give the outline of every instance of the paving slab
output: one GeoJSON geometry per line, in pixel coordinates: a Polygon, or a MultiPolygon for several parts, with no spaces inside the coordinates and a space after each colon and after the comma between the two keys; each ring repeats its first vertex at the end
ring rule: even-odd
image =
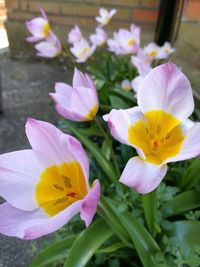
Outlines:
{"type": "MultiPolygon", "coordinates": [[[[25,149],[30,147],[25,134],[24,127],[28,116],[54,123],[58,120],[59,117],[55,111],[52,103],[47,93],[54,91],[54,84],[56,81],[69,82],[71,76],[71,71],[66,70],[60,65],[38,62],[28,62],[21,60],[13,60],[6,54],[2,54],[0,58],[3,98],[3,112],[0,116],[0,154],[17,150],[25,149]]],[[[4,236],[0,234],[0,267],[27,267],[33,257],[42,246],[49,241],[50,236],[41,238],[35,241],[26,241],[15,238],[4,236]]],[[[1,198],[0,202],[4,202],[1,198]]]]}

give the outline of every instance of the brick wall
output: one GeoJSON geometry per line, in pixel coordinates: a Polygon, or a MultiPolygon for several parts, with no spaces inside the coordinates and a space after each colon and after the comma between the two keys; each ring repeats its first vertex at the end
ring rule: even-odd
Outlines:
{"type": "Polygon", "coordinates": [[[128,27],[131,22],[134,21],[139,24],[145,27],[154,27],[157,16],[157,9],[159,0],[91,0],[70,0],[72,1],[64,0],[57,1],[47,0],[40,1],[36,0],[6,0],[6,4],[8,9],[8,20],[24,21],[33,17],[38,14],[40,5],[47,13],[49,17],[50,21],[57,25],[71,26],[75,23],[85,28],[94,28],[94,16],[98,15],[98,10],[101,5],[109,9],[112,8],[117,8],[118,11],[113,20],[113,26],[117,27],[121,26],[128,27]]]}

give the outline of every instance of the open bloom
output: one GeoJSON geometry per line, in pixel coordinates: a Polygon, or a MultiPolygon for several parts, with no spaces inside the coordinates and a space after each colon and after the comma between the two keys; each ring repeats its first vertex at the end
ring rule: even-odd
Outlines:
{"type": "Polygon", "coordinates": [[[72,88],[70,85],[63,83],[56,83],[55,88],[56,93],[51,93],[50,95],[55,102],[56,103],[55,107],[58,113],[65,118],[75,121],[88,121],[93,120],[98,110],[99,105],[98,100],[97,92],[94,84],[91,78],[88,74],[84,74],[77,69],[75,69],[73,79],[73,83],[72,88]]]}
{"type": "Polygon", "coordinates": [[[100,8],[99,11],[100,16],[96,17],[96,21],[99,22],[101,27],[102,27],[108,24],[113,16],[115,15],[116,11],[117,10],[113,9],[110,11],[109,11],[104,8],[100,8]]]}
{"type": "Polygon", "coordinates": [[[80,63],[83,62],[87,61],[88,58],[92,55],[95,50],[96,46],[94,45],[90,46],[90,45],[86,39],[81,39],[80,41],[73,44],[73,47],[70,48],[71,53],[77,58],[76,61],[80,63]]]}
{"type": "Polygon", "coordinates": [[[78,42],[83,38],[82,33],[80,29],[76,24],[73,29],[72,27],[72,29],[68,34],[68,42],[72,44],[76,43],[77,42],[78,42]]]}
{"type": "Polygon", "coordinates": [[[89,171],[89,166],[88,159],[79,141],[73,137],[63,133],[54,126],[46,122],[40,121],[33,119],[28,119],[26,126],[26,133],[32,148],[32,149],[13,152],[0,155],[0,195],[7,201],[0,205],[0,233],[10,236],[15,236],[24,239],[33,239],[54,232],[68,222],[72,217],[80,212],[81,219],[85,221],[86,227],[90,224],[96,211],[100,195],[100,185],[97,179],[90,188],[88,181],[89,171]]]}
{"type": "Polygon", "coordinates": [[[126,54],[135,53],[138,51],[140,43],[140,28],[135,26],[133,23],[130,28],[130,31],[125,29],[121,29],[113,35],[113,39],[108,40],[108,42],[109,50],[117,54],[126,54]]]}
{"type": "Polygon", "coordinates": [[[161,52],[161,47],[159,47],[156,43],[152,42],[150,43],[146,46],[144,48],[144,52],[146,52],[148,56],[150,61],[152,62],[155,59],[159,59],[163,58],[162,51],[161,52]]]}
{"type": "Polygon", "coordinates": [[[39,41],[48,37],[51,31],[50,25],[49,24],[48,19],[44,11],[42,9],[41,12],[43,17],[37,17],[33,19],[26,22],[26,26],[29,31],[32,35],[26,39],[29,42],[35,42],[39,41]]]}
{"type": "Polygon", "coordinates": [[[169,42],[165,42],[163,46],[161,48],[162,57],[164,58],[168,58],[171,54],[175,52],[175,51],[174,47],[173,49],[170,43],[169,42]]]}
{"type": "Polygon", "coordinates": [[[96,46],[100,46],[104,44],[105,44],[105,43],[107,40],[107,35],[105,31],[101,28],[96,28],[96,33],[91,35],[90,38],[91,43],[96,46]]]}
{"type": "Polygon", "coordinates": [[[143,194],[153,191],[159,184],[165,175],[167,170],[167,163],[188,159],[196,156],[200,154],[200,123],[194,123],[188,119],[194,109],[194,105],[191,87],[189,82],[185,75],[174,64],[170,62],[162,65],[155,68],[145,77],[140,86],[138,93],[138,107],[131,108],[126,110],[113,110],[108,114],[104,116],[104,120],[108,122],[109,127],[114,138],[123,143],[134,147],[140,156],[131,158],[128,162],[120,178],[120,182],[130,187],[143,194]]]}
{"type": "Polygon", "coordinates": [[[46,39],[46,40],[39,43],[35,45],[35,49],[38,51],[37,54],[37,55],[41,57],[52,58],[56,57],[60,54],[62,49],[60,40],[58,38],[55,34],[56,33],[51,32],[49,36],[46,39]]]}

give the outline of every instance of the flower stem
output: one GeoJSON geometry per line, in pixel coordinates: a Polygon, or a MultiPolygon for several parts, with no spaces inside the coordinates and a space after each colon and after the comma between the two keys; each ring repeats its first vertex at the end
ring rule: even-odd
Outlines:
{"type": "Polygon", "coordinates": [[[112,144],[106,132],[102,126],[101,124],[96,117],[94,117],[94,121],[95,123],[98,127],[106,141],[110,149],[111,154],[114,165],[118,176],[120,176],[120,172],[119,165],[118,165],[116,157],[113,149],[112,144]]]}

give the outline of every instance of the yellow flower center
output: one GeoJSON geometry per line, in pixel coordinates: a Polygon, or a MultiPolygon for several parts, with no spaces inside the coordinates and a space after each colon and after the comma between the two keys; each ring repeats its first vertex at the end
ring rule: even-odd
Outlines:
{"type": "Polygon", "coordinates": [[[127,45],[130,46],[131,46],[135,43],[135,39],[133,38],[132,38],[128,41],[127,45]]]}
{"type": "Polygon", "coordinates": [[[50,32],[50,26],[48,22],[46,22],[43,27],[43,35],[45,39],[49,34],[50,32]]]}
{"type": "Polygon", "coordinates": [[[158,165],[165,161],[165,160],[178,154],[180,150],[182,144],[185,137],[182,130],[180,126],[180,121],[167,112],[160,110],[152,110],[154,111],[145,112],[144,115],[146,120],[141,119],[134,124],[129,127],[128,134],[129,142],[138,147],[142,149],[143,153],[145,154],[146,160],[154,164],[158,165]]]}
{"type": "Polygon", "coordinates": [[[86,183],[82,169],[79,163],[75,161],[68,163],[62,163],[60,166],[54,165],[47,168],[41,173],[39,181],[36,186],[35,197],[40,207],[43,208],[46,213],[50,216],[55,215],[63,210],[79,199],[83,199],[87,193],[86,183]]]}
{"type": "Polygon", "coordinates": [[[89,51],[90,48],[86,47],[84,48],[79,52],[78,57],[82,57],[87,51],[89,51]]]}
{"type": "Polygon", "coordinates": [[[85,115],[85,119],[88,120],[93,120],[93,119],[95,116],[98,110],[98,105],[94,105],[92,109],[85,115]]]}
{"type": "Polygon", "coordinates": [[[159,53],[155,50],[153,50],[151,51],[147,54],[151,57],[155,56],[159,53]]]}

